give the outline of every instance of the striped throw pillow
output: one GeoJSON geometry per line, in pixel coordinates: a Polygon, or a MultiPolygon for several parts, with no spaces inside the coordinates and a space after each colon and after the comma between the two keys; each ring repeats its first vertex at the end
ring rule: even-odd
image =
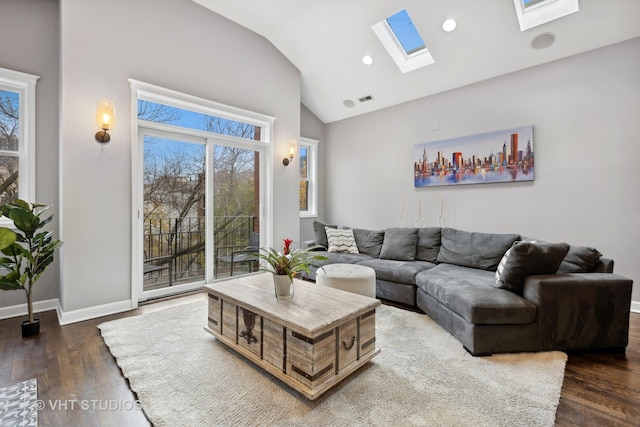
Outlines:
{"type": "Polygon", "coordinates": [[[336,229],[325,227],[328,243],[328,252],[343,253],[359,253],[355,240],[353,230],[351,229],[336,229]]]}

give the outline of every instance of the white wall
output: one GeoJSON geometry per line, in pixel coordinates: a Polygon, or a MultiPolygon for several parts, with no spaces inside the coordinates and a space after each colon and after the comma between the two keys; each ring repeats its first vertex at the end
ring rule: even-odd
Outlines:
{"type": "Polygon", "coordinates": [[[61,292],[63,310],[67,313],[79,313],[94,306],[119,307],[131,297],[131,235],[132,231],[131,136],[131,104],[128,78],[134,79],[275,117],[274,194],[274,240],[289,237],[297,240],[299,231],[296,169],[282,167],[281,161],[288,149],[289,140],[300,135],[300,73],[274,47],[263,38],[203,8],[189,0],[114,0],[107,2],[95,0],[61,0],[61,59],[62,137],[60,143],[62,162],[61,180],[63,251],[61,292]],[[108,145],[99,145],[94,139],[96,128],[94,116],[98,98],[111,98],[115,101],[117,124],[108,145]]]}
{"type": "Polygon", "coordinates": [[[640,169],[638,165],[640,152],[640,38],[626,42],[365,115],[329,124],[326,130],[326,161],[321,172],[327,181],[327,220],[340,225],[377,229],[399,225],[400,203],[404,197],[408,225],[415,223],[419,200],[428,226],[437,226],[441,197],[445,200],[446,225],[464,230],[488,232],[514,232],[551,241],[566,241],[573,244],[594,246],[607,257],[615,260],[615,272],[634,279],[634,301],[640,300],[640,220],[640,169]],[[415,189],[413,183],[413,148],[415,144],[532,124],[534,126],[535,182],[436,187],[415,189]]]}
{"type": "MultiPolygon", "coordinates": [[[[29,201],[53,205],[49,212],[54,214],[54,220],[46,227],[58,236],[59,213],[58,192],[58,111],[59,49],[58,43],[59,21],[57,1],[45,0],[1,0],[0,9],[0,67],[41,76],[36,83],[36,200],[29,201]]],[[[34,289],[34,301],[41,301],[59,298],[59,262],[54,262],[39,280],[34,289]]],[[[8,307],[26,303],[25,292],[20,291],[0,291],[0,307],[8,307]]]]}

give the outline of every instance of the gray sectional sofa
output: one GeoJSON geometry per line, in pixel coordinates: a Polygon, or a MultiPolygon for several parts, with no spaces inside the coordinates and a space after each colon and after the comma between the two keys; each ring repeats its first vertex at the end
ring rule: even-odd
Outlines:
{"type": "MultiPolygon", "coordinates": [[[[318,244],[328,249],[322,253],[330,259],[321,263],[355,263],[373,268],[376,273],[376,293],[378,298],[423,311],[459,340],[471,355],[486,355],[495,353],[586,349],[625,349],[628,341],[632,280],[613,274],[613,261],[604,257],[594,248],[538,241],[518,235],[469,232],[450,228],[390,228],[382,230],[347,229],[338,234],[336,225],[326,225],[316,221],[314,227],[316,240],[305,245],[318,244]],[[339,235],[341,245],[332,245],[339,235]]],[[[315,280],[315,267],[305,278],[315,280]]]]}

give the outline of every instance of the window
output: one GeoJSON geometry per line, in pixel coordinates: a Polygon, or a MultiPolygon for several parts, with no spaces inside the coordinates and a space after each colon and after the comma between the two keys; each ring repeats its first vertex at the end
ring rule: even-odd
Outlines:
{"type": "MultiPolygon", "coordinates": [[[[35,158],[34,154],[35,140],[35,87],[38,76],[23,73],[0,68],[0,205],[19,198],[33,202],[35,197],[35,158]]],[[[7,222],[4,216],[0,221],[7,222]]]]}
{"type": "Polygon", "coordinates": [[[400,45],[404,50],[406,55],[409,56],[426,48],[425,44],[408,13],[405,8],[395,14],[387,18],[386,21],[400,45]]]}
{"type": "Polygon", "coordinates": [[[579,10],[578,0],[513,0],[521,31],[524,31],[576,12],[579,10]]]}
{"type": "Polygon", "coordinates": [[[526,12],[530,10],[534,10],[534,9],[557,0],[521,0],[522,8],[524,12],[526,12]]]}
{"type": "Polygon", "coordinates": [[[162,103],[139,99],[138,102],[138,119],[159,123],[164,123],[196,130],[200,130],[213,133],[232,136],[239,138],[259,141],[261,137],[261,127],[254,124],[245,123],[240,121],[219,117],[211,113],[207,113],[187,108],[190,106],[183,106],[177,107],[162,103]]]}
{"type": "Polygon", "coordinates": [[[380,41],[403,74],[431,64],[435,62],[428,50],[413,21],[409,15],[406,9],[402,10],[394,14],[372,26],[372,29],[380,41]]]}
{"type": "Polygon", "coordinates": [[[306,138],[301,138],[299,146],[300,166],[300,217],[317,217],[317,159],[318,141],[306,138]]]}

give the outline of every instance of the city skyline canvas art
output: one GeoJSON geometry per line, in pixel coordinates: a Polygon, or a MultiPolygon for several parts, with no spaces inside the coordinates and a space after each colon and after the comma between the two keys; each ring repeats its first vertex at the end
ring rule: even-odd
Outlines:
{"type": "Polygon", "coordinates": [[[418,144],[414,146],[414,187],[424,187],[505,182],[534,181],[534,160],[533,125],[515,128],[418,144]]]}

